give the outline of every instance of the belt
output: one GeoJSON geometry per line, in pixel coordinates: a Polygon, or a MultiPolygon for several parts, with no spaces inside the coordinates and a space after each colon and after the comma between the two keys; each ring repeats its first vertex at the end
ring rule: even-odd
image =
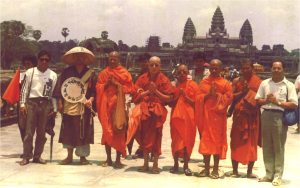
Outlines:
{"type": "Polygon", "coordinates": [[[264,111],[274,112],[281,113],[284,111],[277,109],[264,109],[264,111]]]}
{"type": "Polygon", "coordinates": [[[28,99],[33,101],[42,103],[43,102],[49,101],[49,98],[47,97],[37,97],[33,98],[30,98],[28,99]]]}

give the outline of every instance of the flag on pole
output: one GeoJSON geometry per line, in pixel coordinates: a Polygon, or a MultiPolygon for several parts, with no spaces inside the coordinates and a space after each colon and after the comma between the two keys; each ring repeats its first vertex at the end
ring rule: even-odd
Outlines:
{"type": "Polygon", "coordinates": [[[14,104],[19,101],[20,97],[20,90],[19,86],[20,74],[20,69],[19,67],[14,77],[9,85],[6,90],[2,98],[6,100],[8,102],[6,103],[14,104]]]}

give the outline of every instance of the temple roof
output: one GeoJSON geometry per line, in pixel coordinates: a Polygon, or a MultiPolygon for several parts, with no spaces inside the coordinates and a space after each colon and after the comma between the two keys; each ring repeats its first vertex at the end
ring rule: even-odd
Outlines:
{"type": "Polygon", "coordinates": [[[184,32],[183,37],[188,36],[186,35],[193,37],[197,36],[196,35],[196,30],[194,25],[190,17],[189,17],[186,22],[186,23],[184,27],[184,32]]]}
{"type": "Polygon", "coordinates": [[[252,44],[253,42],[252,32],[252,28],[248,19],[246,19],[246,20],[243,24],[240,30],[240,32],[239,36],[243,39],[244,43],[242,44],[246,44],[247,42],[252,44]]]}
{"type": "Polygon", "coordinates": [[[215,12],[214,13],[212,20],[212,23],[211,28],[212,32],[216,32],[215,31],[218,27],[222,33],[223,32],[225,28],[225,24],[224,20],[223,15],[219,6],[218,6],[215,12]]]}

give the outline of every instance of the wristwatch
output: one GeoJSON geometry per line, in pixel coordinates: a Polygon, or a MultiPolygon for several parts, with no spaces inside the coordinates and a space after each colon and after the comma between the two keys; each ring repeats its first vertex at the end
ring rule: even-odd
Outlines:
{"type": "Polygon", "coordinates": [[[279,101],[278,104],[278,106],[281,106],[281,101],[279,101]]]}

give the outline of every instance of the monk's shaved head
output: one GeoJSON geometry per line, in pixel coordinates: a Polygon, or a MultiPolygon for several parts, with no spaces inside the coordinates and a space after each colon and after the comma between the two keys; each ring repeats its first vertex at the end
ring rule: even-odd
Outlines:
{"type": "Polygon", "coordinates": [[[150,62],[156,61],[155,62],[159,61],[160,64],[161,62],[161,61],[159,57],[155,56],[154,56],[150,58],[149,61],[150,62]]]}
{"type": "Polygon", "coordinates": [[[219,65],[222,69],[223,63],[218,59],[214,59],[210,62],[210,66],[212,63],[216,63],[219,64],[219,65]]]}
{"type": "Polygon", "coordinates": [[[120,56],[119,52],[115,51],[112,51],[110,54],[110,56],[113,55],[119,56],[117,57],[120,58],[120,56]]]}

